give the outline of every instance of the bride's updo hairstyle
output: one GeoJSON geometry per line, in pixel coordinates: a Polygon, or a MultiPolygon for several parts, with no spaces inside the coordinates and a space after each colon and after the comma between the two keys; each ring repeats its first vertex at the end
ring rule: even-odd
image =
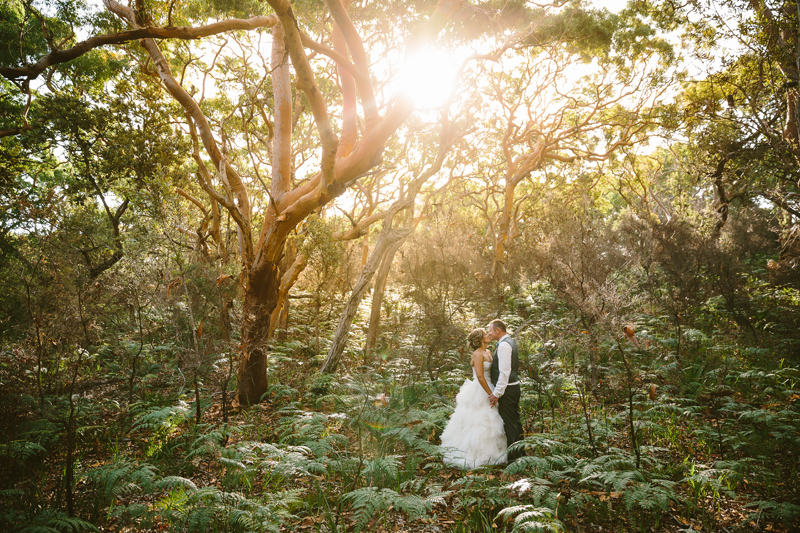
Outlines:
{"type": "Polygon", "coordinates": [[[472,331],[469,335],[467,339],[470,347],[474,350],[480,347],[485,336],[487,332],[482,328],[477,328],[472,331]]]}

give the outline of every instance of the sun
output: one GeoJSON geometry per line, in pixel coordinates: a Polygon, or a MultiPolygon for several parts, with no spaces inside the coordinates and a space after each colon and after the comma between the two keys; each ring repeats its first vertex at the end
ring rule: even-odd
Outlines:
{"type": "Polygon", "coordinates": [[[431,109],[439,107],[445,104],[455,88],[458,66],[458,61],[443,48],[432,46],[428,46],[406,57],[398,81],[398,89],[414,101],[417,108],[426,109],[431,109]]]}

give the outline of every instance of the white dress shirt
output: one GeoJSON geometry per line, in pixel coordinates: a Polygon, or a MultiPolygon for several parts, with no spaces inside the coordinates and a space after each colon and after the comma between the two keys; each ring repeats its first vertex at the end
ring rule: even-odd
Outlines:
{"type": "Polygon", "coordinates": [[[519,380],[512,383],[508,383],[511,371],[512,348],[509,342],[503,342],[505,338],[510,336],[506,333],[498,342],[497,352],[499,372],[499,376],[493,392],[494,397],[500,398],[504,393],[507,386],[512,385],[519,385],[519,380]]]}

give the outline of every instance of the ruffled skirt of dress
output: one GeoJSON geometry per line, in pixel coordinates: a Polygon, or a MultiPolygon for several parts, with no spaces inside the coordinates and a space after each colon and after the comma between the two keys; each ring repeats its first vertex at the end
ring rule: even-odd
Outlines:
{"type": "Polygon", "coordinates": [[[463,469],[470,469],[486,464],[497,464],[506,462],[507,444],[502,420],[496,407],[492,408],[485,392],[476,379],[468,379],[462,386],[456,398],[456,407],[441,437],[444,461],[448,465],[456,466],[463,469]]]}

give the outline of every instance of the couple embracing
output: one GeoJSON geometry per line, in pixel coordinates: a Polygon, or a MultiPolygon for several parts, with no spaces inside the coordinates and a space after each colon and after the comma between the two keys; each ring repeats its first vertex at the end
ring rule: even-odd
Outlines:
{"type": "Polygon", "coordinates": [[[473,379],[465,381],[456,398],[456,407],[441,437],[445,463],[465,469],[470,469],[486,464],[510,463],[523,454],[521,450],[511,453],[507,451],[509,446],[522,439],[522,427],[519,410],[520,390],[518,375],[518,352],[514,340],[507,334],[505,322],[495,318],[486,329],[479,328],[472,331],[467,340],[474,351],[472,357],[473,379]],[[492,340],[499,341],[494,354],[487,347],[492,340]]]}

